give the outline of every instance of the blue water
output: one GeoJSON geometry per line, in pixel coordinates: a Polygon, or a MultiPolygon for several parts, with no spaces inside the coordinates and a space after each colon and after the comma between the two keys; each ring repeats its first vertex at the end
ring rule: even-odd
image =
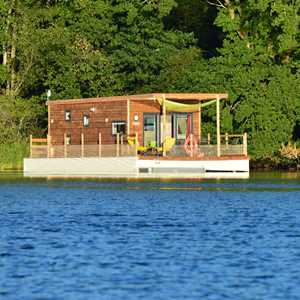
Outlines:
{"type": "Polygon", "coordinates": [[[28,180],[0,177],[0,299],[163,299],[240,299],[300,299],[300,178],[289,179],[271,178],[263,176],[248,180],[182,182],[160,181],[135,182],[131,181],[66,181],[28,180]]]}

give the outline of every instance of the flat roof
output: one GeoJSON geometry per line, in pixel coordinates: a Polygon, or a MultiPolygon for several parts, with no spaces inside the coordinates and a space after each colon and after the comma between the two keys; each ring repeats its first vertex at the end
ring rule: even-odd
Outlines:
{"type": "Polygon", "coordinates": [[[130,95],[118,96],[103,97],[91,98],[67,99],[63,100],[51,100],[47,101],[47,104],[58,104],[81,103],[92,103],[97,102],[116,101],[139,100],[145,101],[150,100],[155,100],[163,98],[170,100],[191,101],[189,100],[206,101],[216,99],[218,96],[220,100],[224,99],[228,99],[228,93],[153,93],[151,94],[130,95]]]}

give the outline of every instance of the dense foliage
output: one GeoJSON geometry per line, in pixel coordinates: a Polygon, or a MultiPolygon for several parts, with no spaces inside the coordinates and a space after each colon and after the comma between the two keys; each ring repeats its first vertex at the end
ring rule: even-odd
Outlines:
{"type": "MultiPolygon", "coordinates": [[[[46,90],[50,88],[54,99],[59,98],[89,97],[155,91],[202,92],[229,92],[230,98],[222,107],[222,131],[233,132],[248,131],[250,152],[254,158],[272,158],[278,153],[281,145],[300,138],[300,1],[272,0],[245,1],[231,0],[65,0],[0,0],[0,34],[2,43],[0,73],[0,143],[11,143],[25,138],[31,132],[42,132],[46,130],[45,115],[46,90]]],[[[204,132],[213,130],[214,114],[208,109],[204,115],[205,121],[204,132]]]]}

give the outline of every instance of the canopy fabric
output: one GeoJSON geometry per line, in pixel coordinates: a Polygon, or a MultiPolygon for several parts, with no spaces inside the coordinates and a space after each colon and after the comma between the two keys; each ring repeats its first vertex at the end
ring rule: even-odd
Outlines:
{"type": "Polygon", "coordinates": [[[215,103],[216,101],[217,100],[213,100],[205,103],[192,104],[188,104],[180,103],[168,100],[164,100],[161,98],[159,98],[157,99],[160,104],[161,105],[165,104],[166,108],[167,111],[178,112],[187,112],[185,113],[194,112],[198,112],[200,107],[202,108],[210,105],[215,103]]]}

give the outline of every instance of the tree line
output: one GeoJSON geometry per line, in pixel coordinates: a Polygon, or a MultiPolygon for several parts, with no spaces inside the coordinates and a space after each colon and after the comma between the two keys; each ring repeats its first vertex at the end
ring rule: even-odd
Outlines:
{"type": "MultiPolygon", "coordinates": [[[[249,1],[227,0],[34,0],[0,0],[1,63],[0,68],[0,144],[24,140],[31,133],[41,134],[46,131],[46,90],[51,89],[53,99],[105,96],[159,91],[170,92],[229,92],[229,101],[222,103],[222,132],[248,132],[250,153],[254,159],[274,158],[279,153],[280,145],[300,141],[300,0],[265,0],[249,1]]],[[[204,111],[203,118],[204,132],[214,132],[215,117],[213,107],[204,111]]]]}

